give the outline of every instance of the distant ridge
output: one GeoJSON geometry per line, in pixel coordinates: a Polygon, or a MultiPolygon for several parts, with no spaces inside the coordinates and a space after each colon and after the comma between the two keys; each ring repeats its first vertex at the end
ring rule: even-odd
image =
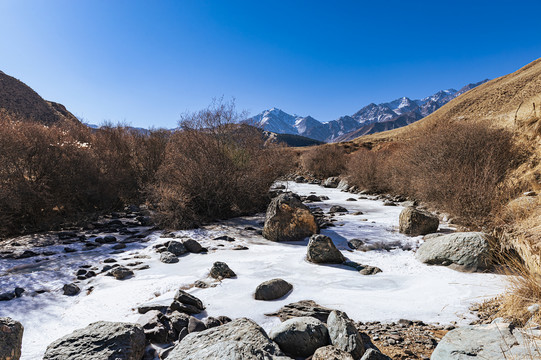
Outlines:
{"type": "Polygon", "coordinates": [[[64,122],[73,123],[79,123],[78,119],[72,114],[61,104],[44,100],[31,88],[19,80],[0,71],[0,119],[28,122],[35,122],[47,125],[51,125],[64,122]]]}
{"type": "Polygon", "coordinates": [[[412,100],[407,97],[402,97],[387,103],[376,104],[372,102],[352,115],[343,116],[338,119],[323,123],[310,116],[303,117],[296,115],[291,115],[277,108],[266,110],[252,117],[248,121],[266,130],[281,134],[290,134],[299,135],[325,142],[337,142],[350,140],[360,136],[393,129],[405,126],[423,118],[455,98],[483,83],[489,79],[476,83],[468,84],[459,90],[451,89],[443,90],[419,100],[412,100]]]}

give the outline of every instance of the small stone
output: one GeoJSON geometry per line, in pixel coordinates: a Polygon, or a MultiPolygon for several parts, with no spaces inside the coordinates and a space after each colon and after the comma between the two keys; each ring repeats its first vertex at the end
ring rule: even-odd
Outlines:
{"type": "Polygon", "coordinates": [[[160,261],[167,264],[179,263],[179,259],[172,253],[167,251],[162,253],[161,252],[160,261]]]}
{"type": "Polygon", "coordinates": [[[71,283],[69,284],[65,284],[63,287],[63,294],[68,296],[72,296],[76,295],[80,292],[80,288],[75,284],[71,283]]]}

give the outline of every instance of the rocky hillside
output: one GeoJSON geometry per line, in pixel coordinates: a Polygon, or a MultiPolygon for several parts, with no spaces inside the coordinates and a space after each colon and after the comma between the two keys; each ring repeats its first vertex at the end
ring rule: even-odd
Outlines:
{"type": "Polygon", "coordinates": [[[79,123],[78,119],[66,109],[63,105],[45,100],[38,94],[28,86],[22,82],[0,71],[0,119],[38,122],[47,125],[63,122],[79,123]]]}
{"type": "Polygon", "coordinates": [[[325,142],[337,142],[351,140],[360,136],[394,129],[408,125],[430,114],[451,100],[488,80],[485,80],[474,84],[468,84],[458,91],[454,89],[443,90],[422,99],[412,100],[407,97],[403,97],[387,103],[376,104],[372,103],[364,107],[352,115],[347,115],[331,121],[323,123],[310,116],[304,117],[296,115],[291,115],[277,108],[266,110],[248,120],[251,123],[261,127],[265,130],[280,134],[290,134],[299,135],[325,142]]]}

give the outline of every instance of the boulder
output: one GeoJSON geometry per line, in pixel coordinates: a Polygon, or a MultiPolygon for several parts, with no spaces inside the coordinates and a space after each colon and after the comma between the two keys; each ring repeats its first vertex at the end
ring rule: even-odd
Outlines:
{"type": "Polygon", "coordinates": [[[481,271],[489,269],[492,263],[491,253],[489,243],[486,235],[480,232],[460,232],[427,239],[418,249],[416,255],[417,259],[424,263],[434,265],[447,265],[456,270],[465,271],[481,271]]]}
{"type": "Polygon", "coordinates": [[[16,295],[13,291],[8,292],[0,293],[0,301],[8,301],[13,299],[17,296],[16,295]]]}
{"type": "Polygon", "coordinates": [[[312,360],[354,360],[352,356],[348,353],[335,347],[330,345],[317,349],[312,358],[312,360]]]}
{"type": "Polygon", "coordinates": [[[288,293],[294,287],[289,283],[282,279],[273,279],[264,282],[259,285],[256,289],[254,296],[256,300],[272,300],[280,298],[288,293]]]}
{"type": "Polygon", "coordinates": [[[72,296],[77,295],[80,291],[80,289],[76,284],[70,283],[69,284],[65,284],[63,287],[63,294],[68,296],[72,296]]]}
{"type": "Polygon", "coordinates": [[[431,357],[431,360],[454,360],[479,359],[491,359],[495,360],[514,359],[532,359],[536,358],[537,351],[535,349],[541,348],[541,340],[530,337],[533,331],[537,336],[539,331],[533,330],[528,330],[525,334],[521,329],[515,328],[508,323],[495,323],[484,325],[472,325],[460,327],[447,333],[438,344],[431,357]]]}
{"type": "Polygon", "coordinates": [[[205,250],[200,244],[200,243],[195,240],[191,239],[188,239],[183,242],[183,243],[186,249],[191,253],[200,253],[205,251],[205,250]]]}
{"type": "Polygon", "coordinates": [[[350,187],[350,186],[347,180],[345,179],[341,179],[338,184],[337,187],[339,189],[343,191],[348,191],[350,187]]]}
{"type": "Polygon", "coordinates": [[[329,177],[323,181],[321,185],[324,187],[331,188],[337,188],[340,182],[340,179],[337,177],[329,177]]]}
{"type": "Polygon", "coordinates": [[[193,305],[188,304],[184,304],[180,302],[176,301],[173,301],[169,307],[168,309],[170,313],[176,311],[187,314],[197,314],[201,313],[202,310],[197,307],[193,305]]]}
{"type": "Polygon", "coordinates": [[[184,254],[188,251],[184,244],[178,241],[173,240],[171,241],[170,241],[167,247],[167,252],[174,254],[175,256],[179,256],[184,254]]]}
{"type": "Polygon", "coordinates": [[[310,235],[320,232],[315,218],[308,207],[295,195],[290,193],[284,193],[273,199],[267,209],[263,232],[263,236],[267,239],[273,241],[291,241],[302,240],[310,235]]]}
{"type": "Polygon", "coordinates": [[[205,325],[207,329],[215,327],[222,325],[222,324],[217,318],[211,317],[207,317],[204,322],[205,325]]]}
{"type": "Polygon", "coordinates": [[[115,277],[118,280],[123,280],[130,277],[134,275],[133,271],[123,266],[118,266],[110,271],[111,275],[115,277]]]}
{"type": "Polygon", "coordinates": [[[168,251],[164,251],[166,252],[162,252],[160,256],[160,261],[163,263],[169,264],[178,263],[179,261],[178,257],[172,253],[168,251]]]}
{"type": "Polygon", "coordinates": [[[180,333],[180,332],[183,328],[187,328],[189,322],[190,316],[184,313],[179,312],[177,311],[173,311],[168,317],[170,322],[172,326],[176,331],[180,333]]]}
{"type": "Polygon", "coordinates": [[[321,198],[319,196],[312,194],[308,196],[307,195],[306,200],[310,201],[317,202],[321,201],[321,198]]]}
{"type": "Polygon", "coordinates": [[[174,300],[184,304],[192,305],[199,309],[200,311],[205,310],[205,307],[200,299],[192,295],[181,289],[179,289],[175,295],[174,300]]]}
{"type": "Polygon", "coordinates": [[[12,319],[8,317],[2,317],[0,320],[0,359],[13,360],[19,360],[21,356],[21,352],[22,340],[24,329],[21,323],[12,319]]]}
{"type": "Polygon", "coordinates": [[[330,340],[332,345],[341,350],[348,352],[355,360],[359,360],[365,352],[365,348],[360,335],[351,319],[349,319],[346,313],[334,309],[330,314],[327,320],[327,324],[329,331],[330,340]]]}
{"type": "Polygon", "coordinates": [[[343,207],[338,205],[334,205],[329,209],[329,213],[347,213],[348,211],[347,209],[343,207]]]}
{"type": "Polygon", "coordinates": [[[231,278],[236,277],[236,274],[229,267],[226,263],[222,262],[215,262],[212,267],[210,271],[210,276],[214,278],[219,280],[225,278],[231,278]]]}
{"type": "Polygon", "coordinates": [[[338,264],[343,263],[345,259],[341,252],[336,248],[334,244],[330,238],[324,235],[312,235],[307,247],[307,257],[308,261],[315,263],[323,263],[338,264]]]}
{"type": "Polygon", "coordinates": [[[281,321],[285,321],[292,318],[299,317],[303,317],[308,316],[313,317],[323,322],[326,322],[329,315],[332,310],[321,306],[311,300],[303,300],[297,302],[286,305],[279,309],[277,312],[265,314],[267,316],[275,316],[279,317],[281,321]]]}
{"type": "Polygon", "coordinates": [[[274,328],[269,332],[269,337],[279,345],[280,349],[289,355],[294,356],[307,357],[313,354],[319,348],[329,344],[329,336],[327,328],[324,323],[312,317],[300,317],[287,320],[274,328]]]}
{"type": "Polygon", "coordinates": [[[46,360],[118,360],[139,360],[143,357],[145,346],[145,336],[143,328],[137,324],[100,321],[93,323],[86,327],[75,331],[51,343],[47,348],[43,359],[46,360]]]}
{"type": "Polygon", "coordinates": [[[413,236],[424,235],[438,231],[439,221],[438,217],[428,212],[410,206],[405,208],[401,212],[399,216],[399,232],[408,235],[413,236]]]}
{"type": "Polygon", "coordinates": [[[204,322],[192,316],[189,319],[188,328],[187,326],[188,332],[189,333],[198,332],[206,330],[207,328],[204,322]]]}
{"type": "Polygon", "coordinates": [[[163,344],[176,340],[174,334],[171,323],[168,320],[160,311],[155,310],[151,310],[143,315],[138,319],[137,323],[143,327],[145,335],[148,341],[152,343],[156,343],[163,344]]]}
{"type": "Polygon", "coordinates": [[[190,334],[185,337],[170,353],[166,359],[171,360],[251,360],[263,359],[268,360],[286,360],[290,357],[285,357],[279,348],[267,335],[261,327],[251,320],[244,318],[240,318],[221,326],[190,334]]]}

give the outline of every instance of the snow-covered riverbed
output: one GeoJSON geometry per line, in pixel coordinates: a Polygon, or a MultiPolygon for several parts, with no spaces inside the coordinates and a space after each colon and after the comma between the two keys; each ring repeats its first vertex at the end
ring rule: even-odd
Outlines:
{"type": "Polygon", "coordinates": [[[23,343],[23,359],[41,359],[47,345],[56,339],[92,322],[100,320],[135,322],[139,316],[136,310],[137,306],[151,301],[169,304],[178,288],[207,278],[208,272],[215,261],[224,261],[237,273],[237,278],[224,280],[216,286],[204,289],[194,288],[187,290],[204,301],[208,309],[197,317],[214,316],[249,317],[267,329],[279,322],[278,318],[264,316],[289,303],[301,300],[313,300],[321,305],[342,310],[355,320],[391,322],[403,318],[434,323],[469,322],[468,307],[473,303],[503,292],[505,288],[505,277],[496,275],[460,273],[443,267],[427,266],[417,261],[413,251],[402,250],[417,247],[421,239],[403,236],[397,232],[399,214],[403,207],[383,206],[383,201],[366,199],[345,201],[359,196],[315,185],[288,183],[289,189],[301,195],[326,195],[331,199],[311,204],[321,207],[326,213],[332,205],[341,205],[349,210],[349,214],[337,216],[336,226],[322,230],[350,260],[379,267],[384,271],[376,275],[364,276],[350,268],[340,265],[325,266],[308,263],[305,259],[307,241],[288,243],[272,243],[244,227],[261,227],[262,216],[236,219],[197,230],[177,232],[199,241],[204,246],[217,249],[205,254],[191,254],[183,256],[177,264],[164,264],[159,261],[159,255],[152,246],[168,240],[160,237],[161,231],[151,235],[148,243],[130,243],[124,253],[111,255],[110,244],[92,251],[54,255],[33,272],[6,271],[22,264],[31,264],[36,259],[0,260],[0,293],[20,286],[27,290],[25,296],[9,301],[0,302],[0,317],[9,316],[21,322],[25,328],[23,343]],[[151,267],[137,272],[133,278],[122,281],[101,275],[81,283],[82,292],[74,297],[62,296],[61,285],[74,281],[74,272],[83,264],[104,266],[99,262],[106,258],[116,258],[120,264],[141,261],[151,267]],[[274,301],[255,301],[252,294],[259,283],[278,277],[293,283],[294,289],[286,298],[274,301]],[[362,252],[349,249],[347,241],[354,238],[400,245],[397,249],[362,252]],[[237,238],[235,242],[211,240],[219,235],[227,235],[237,238]],[[44,288],[54,291],[32,296],[32,291],[44,288]],[[245,245],[249,250],[231,250],[236,245],[245,245]],[[85,290],[92,286],[93,290],[88,295],[85,290]],[[363,215],[352,215],[360,210],[363,215]]]}

